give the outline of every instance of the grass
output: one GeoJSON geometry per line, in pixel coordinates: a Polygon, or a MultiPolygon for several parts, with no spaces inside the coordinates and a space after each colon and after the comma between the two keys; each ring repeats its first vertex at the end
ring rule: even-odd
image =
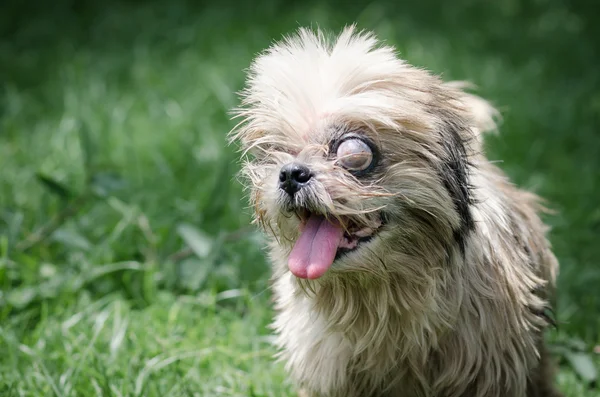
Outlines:
{"type": "MultiPolygon", "coordinates": [[[[0,17],[0,396],[290,396],[294,394],[280,363],[273,363],[268,324],[272,315],[266,281],[268,274],[259,234],[246,228],[250,218],[242,189],[233,177],[237,169],[235,149],[227,146],[225,135],[232,125],[226,111],[237,103],[234,92],[242,87],[243,73],[253,55],[282,34],[308,23],[335,30],[354,20],[398,48],[404,58],[451,79],[468,79],[478,85],[480,94],[492,100],[504,112],[501,134],[488,138],[488,151],[518,184],[544,196],[558,213],[546,219],[552,227],[551,239],[562,265],[557,314],[560,326],[548,336],[558,348],[577,345],[585,353],[600,342],[599,256],[600,198],[600,80],[596,39],[600,34],[586,2],[541,1],[528,3],[504,0],[491,5],[469,0],[450,3],[423,2],[401,6],[386,1],[365,6],[267,1],[259,4],[187,2],[183,0],[105,3],[59,1],[27,8],[15,1],[5,2],[0,17]]],[[[587,384],[576,364],[563,363],[557,380],[568,397],[599,397],[600,392],[587,384]]]]}

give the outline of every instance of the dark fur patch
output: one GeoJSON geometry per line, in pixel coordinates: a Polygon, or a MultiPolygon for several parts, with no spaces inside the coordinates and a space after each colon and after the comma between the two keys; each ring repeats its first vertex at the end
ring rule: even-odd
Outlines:
{"type": "MultiPolygon", "coordinates": [[[[528,307],[530,312],[544,320],[547,325],[553,328],[558,329],[558,323],[556,319],[556,314],[553,307],[552,303],[548,302],[542,308],[528,307]]],[[[550,298],[549,293],[546,289],[546,286],[540,286],[530,291],[530,292],[535,295],[542,299],[547,300],[550,298]]]]}
{"type": "Polygon", "coordinates": [[[529,397],[560,397],[564,396],[556,388],[554,384],[554,365],[550,355],[545,346],[542,335],[540,335],[539,349],[540,359],[538,366],[531,371],[528,377],[527,391],[526,396],[529,397]]]}
{"type": "Polygon", "coordinates": [[[444,149],[446,157],[438,168],[438,172],[445,187],[453,201],[455,208],[459,215],[461,220],[460,226],[454,230],[454,237],[462,252],[464,253],[467,234],[474,229],[474,223],[471,212],[470,205],[473,203],[470,195],[470,188],[468,180],[468,163],[466,154],[465,143],[461,137],[459,132],[461,127],[451,122],[446,122],[441,143],[444,149]]]}

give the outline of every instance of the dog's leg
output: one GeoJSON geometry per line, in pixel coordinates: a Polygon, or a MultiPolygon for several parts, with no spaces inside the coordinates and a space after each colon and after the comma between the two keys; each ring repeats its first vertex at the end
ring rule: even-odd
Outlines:
{"type": "MultiPolygon", "coordinates": [[[[305,389],[299,389],[298,392],[297,397],[325,397],[322,395],[317,393],[316,395],[313,391],[313,393],[310,392],[305,389]]],[[[337,394],[336,395],[337,397],[337,394]]]]}
{"type": "Polygon", "coordinates": [[[310,393],[305,389],[300,389],[298,392],[298,397],[319,397],[315,395],[310,393]]]}
{"type": "Polygon", "coordinates": [[[298,397],[312,397],[305,391],[307,390],[301,389],[298,392],[298,397]]]}

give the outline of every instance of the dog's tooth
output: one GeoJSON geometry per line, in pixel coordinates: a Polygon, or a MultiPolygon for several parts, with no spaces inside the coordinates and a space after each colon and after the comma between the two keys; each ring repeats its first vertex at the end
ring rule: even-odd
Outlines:
{"type": "Polygon", "coordinates": [[[363,228],[353,233],[353,235],[354,235],[360,238],[369,236],[373,234],[374,232],[374,230],[370,228],[366,227],[367,228],[363,228]]]}

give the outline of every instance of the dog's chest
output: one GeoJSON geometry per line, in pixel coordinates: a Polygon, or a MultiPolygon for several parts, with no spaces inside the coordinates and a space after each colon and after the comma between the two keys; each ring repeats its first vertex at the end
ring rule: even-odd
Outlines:
{"type": "Polygon", "coordinates": [[[277,343],[281,349],[281,357],[286,364],[286,368],[297,383],[313,391],[329,396],[334,389],[342,397],[362,396],[387,397],[421,397],[417,394],[399,394],[401,390],[415,390],[415,379],[408,370],[412,366],[402,360],[397,340],[389,336],[389,340],[366,340],[360,326],[349,329],[336,329],[326,315],[313,309],[315,304],[307,297],[292,293],[293,287],[284,280],[274,284],[278,310],[274,324],[277,336],[277,343]],[[381,390],[384,384],[387,390],[381,390]]]}
{"type": "MultiPolygon", "coordinates": [[[[342,333],[335,332],[320,336],[301,327],[282,330],[278,336],[278,342],[282,350],[282,357],[290,374],[298,384],[317,394],[310,395],[322,395],[330,397],[425,397],[419,393],[420,385],[416,378],[407,370],[410,366],[400,360],[391,362],[388,355],[377,355],[367,351],[357,354],[351,340],[342,333]]],[[[277,316],[276,324],[288,315],[283,313],[277,316]]],[[[293,324],[300,325],[300,321],[293,324]]],[[[300,320],[296,315],[295,320],[300,320]]]]}

